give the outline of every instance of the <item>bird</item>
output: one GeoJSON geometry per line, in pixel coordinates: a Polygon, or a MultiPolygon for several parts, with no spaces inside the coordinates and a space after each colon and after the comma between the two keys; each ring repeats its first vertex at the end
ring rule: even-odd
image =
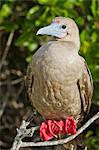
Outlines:
{"type": "Polygon", "coordinates": [[[41,28],[37,31],[37,35],[47,35],[52,37],[51,40],[46,43],[37,50],[34,54],[31,61],[28,66],[27,68],[26,79],[26,83],[28,95],[31,102],[31,103],[42,116],[46,119],[54,119],[58,120],[65,119],[69,116],[73,116],[75,119],[78,126],[79,126],[89,112],[90,109],[93,92],[93,82],[92,78],[91,73],[85,60],[82,56],[79,55],[80,43],[80,39],[79,30],[77,25],[74,20],[68,17],[56,17],[56,18],[52,20],[51,24],[42,28],[41,28]]]}

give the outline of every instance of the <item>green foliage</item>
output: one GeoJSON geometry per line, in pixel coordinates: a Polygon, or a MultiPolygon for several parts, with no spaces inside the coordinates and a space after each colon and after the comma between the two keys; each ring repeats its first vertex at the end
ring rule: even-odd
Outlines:
{"type": "MultiPolygon", "coordinates": [[[[71,17],[72,18],[76,21],[79,27],[80,31],[81,44],[80,53],[86,60],[91,70],[93,76],[95,89],[94,92],[94,103],[98,103],[99,95],[98,89],[99,85],[99,1],[97,0],[35,0],[23,1],[5,0],[1,0],[0,19],[0,30],[2,30],[6,33],[8,33],[12,31],[12,30],[17,31],[14,33],[16,33],[14,41],[14,45],[19,51],[22,47],[24,50],[27,49],[27,54],[25,58],[25,61],[29,62],[31,59],[33,54],[41,44],[47,41],[47,37],[38,37],[37,38],[36,33],[39,28],[49,24],[54,17],[57,16],[71,17]]],[[[94,143],[93,141],[91,144],[94,143]]],[[[96,147],[95,150],[97,149],[98,150],[96,147]]]]}
{"type": "Polygon", "coordinates": [[[96,130],[96,134],[97,135],[93,136],[93,132],[90,130],[88,131],[86,135],[86,139],[85,144],[87,144],[89,149],[90,150],[98,150],[99,148],[99,129],[96,130]]]}

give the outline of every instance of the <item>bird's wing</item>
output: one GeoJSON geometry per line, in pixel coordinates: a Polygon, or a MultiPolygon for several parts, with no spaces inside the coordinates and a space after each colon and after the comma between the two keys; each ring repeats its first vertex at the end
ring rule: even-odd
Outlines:
{"type": "Polygon", "coordinates": [[[33,62],[29,63],[28,68],[27,66],[26,79],[26,84],[27,92],[29,96],[30,98],[31,96],[33,83],[34,81],[34,78],[32,70],[32,64],[31,63],[33,62]]]}
{"type": "Polygon", "coordinates": [[[80,94],[81,101],[82,111],[84,114],[85,117],[88,113],[90,109],[92,96],[93,94],[93,82],[90,70],[89,69],[86,62],[84,60],[84,66],[82,76],[80,80],[78,80],[78,86],[80,94]]]}

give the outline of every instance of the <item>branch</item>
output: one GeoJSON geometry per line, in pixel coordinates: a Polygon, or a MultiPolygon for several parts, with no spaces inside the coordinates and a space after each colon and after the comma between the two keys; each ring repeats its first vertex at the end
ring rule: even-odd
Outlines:
{"type": "Polygon", "coordinates": [[[9,85],[15,85],[20,83],[24,81],[24,77],[20,77],[20,78],[14,80],[8,81],[2,81],[0,82],[0,86],[9,85]]]}
{"type": "Polygon", "coordinates": [[[19,150],[20,146],[21,148],[22,143],[22,139],[26,137],[32,137],[34,133],[34,131],[39,129],[39,127],[33,127],[29,129],[26,129],[27,127],[30,123],[31,122],[26,122],[24,119],[21,124],[19,129],[17,129],[17,134],[14,140],[14,142],[12,146],[11,150],[19,150]]]}
{"type": "Polygon", "coordinates": [[[0,80],[4,79],[2,80],[7,79],[8,76],[13,75],[20,77],[24,74],[20,71],[22,70],[11,69],[7,69],[3,71],[0,73],[0,80]]]}
{"type": "MultiPolygon", "coordinates": [[[[22,139],[28,135],[29,138],[29,136],[30,132],[32,137],[34,133],[34,131],[39,129],[40,128],[36,127],[30,129],[26,129],[26,125],[24,129],[24,130],[28,130],[24,132],[26,133],[22,136],[22,132],[21,131],[22,123],[21,125],[19,129],[18,128],[18,132],[17,136],[16,136],[12,147],[11,150],[19,150],[20,147],[36,147],[47,146],[58,145],[67,143],[73,140],[79,135],[89,126],[97,119],[99,118],[99,112],[90,119],[79,129],[78,130],[76,134],[74,135],[72,135],[64,139],[59,140],[55,141],[48,141],[33,143],[35,142],[22,142],[22,139]],[[16,147],[17,144],[17,149],[16,147]],[[19,136],[20,134],[21,136],[19,136]]],[[[25,120],[24,122],[23,120],[24,124],[26,124],[25,120]]],[[[29,125],[29,121],[27,124],[28,124],[27,126],[29,125]]]]}
{"type": "Polygon", "coordinates": [[[2,67],[4,64],[6,58],[11,45],[13,39],[14,33],[14,31],[12,31],[9,35],[6,45],[6,46],[4,50],[4,51],[0,64],[0,69],[1,71],[2,67]]]}
{"type": "MultiPolygon", "coordinates": [[[[0,108],[0,119],[1,119],[5,110],[9,97],[9,91],[7,91],[7,93],[6,93],[4,98],[3,96],[2,102],[0,108]],[[6,98],[5,99],[5,97],[6,97],[6,98]]],[[[1,90],[1,87],[0,89],[1,90]]],[[[0,92],[1,92],[2,91],[0,91],[0,92]]]]}

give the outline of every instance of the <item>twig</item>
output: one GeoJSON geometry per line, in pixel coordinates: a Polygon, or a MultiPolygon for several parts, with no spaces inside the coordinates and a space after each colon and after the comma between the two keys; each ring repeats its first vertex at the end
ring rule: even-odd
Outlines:
{"type": "Polygon", "coordinates": [[[5,108],[7,104],[8,99],[8,95],[7,97],[4,101],[0,110],[0,120],[2,116],[3,115],[5,108]]]}
{"type": "Polygon", "coordinates": [[[16,136],[12,147],[11,150],[19,150],[20,146],[21,148],[22,143],[22,139],[26,137],[32,137],[34,133],[34,131],[39,129],[39,127],[33,127],[29,129],[26,129],[27,127],[30,123],[31,122],[25,122],[27,121],[23,120],[19,129],[17,129],[17,135],[16,136]]]}
{"type": "Polygon", "coordinates": [[[21,82],[20,88],[19,89],[16,94],[14,92],[14,99],[16,99],[16,101],[23,90],[24,88],[24,82],[21,82]]]}
{"type": "Polygon", "coordinates": [[[15,75],[19,77],[23,76],[22,75],[22,74],[21,70],[11,69],[8,69],[4,70],[4,71],[0,73],[0,80],[5,79],[9,76],[11,75],[15,75]]]}
{"type": "Polygon", "coordinates": [[[8,146],[7,143],[6,143],[2,141],[0,141],[0,146],[5,146],[3,147],[8,146]]]}
{"type": "Polygon", "coordinates": [[[6,45],[6,47],[5,47],[4,51],[0,64],[0,70],[1,70],[7,56],[9,49],[10,49],[10,45],[11,45],[14,34],[14,31],[12,31],[9,35],[6,45]]]}
{"type": "Polygon", "coordinates": [[[2,103],[3,103],[0,107],[0,119],[1,119],[5,110],[8,100],[9,96],[9,92],[7,90],[7,95],[6,93],[5,97],[3,97],[2,103]],[[6,100],[5,98],[6,96],[6,100]]]}
{"type": "MultiPolygon", "coordinates": [[[[33,147],[37,146],[35,147],[47,146],[58,145],[67,143],[73,140],[80,134],[90,125],[97,119],[99,118],[99,112],[90,119],[79,129],[78,130],[76,134],[74,135],[72,135],[64,139],[59,140],[55,141],[39,142],[36,143],[32,142],[22,142],[22,138],[26,137],[28,135],[26,134],[25,135],[24,132],[22,132],[21,131],[22,124],[20,127],[18,131],[17,137],[16,135],[12,148],[10,149],[13,150],[19,150],[20,147],[33,147]],[[22,135],[22,133],[23,133],[24,136],[19,137],[21,136],[19,135],[22,135]]],[[[35,130],[35,129],[37,130],[38,128],[34,128],[34,129],[32,128],[33,131],[31,131],[33,133],[30,135],[34,135],[33,134],[35,130]]],[[[27,126],[24,126],[26,127],[22,129],[26,130],[30,131],[31,129],[26,129],[27,126]]],[[[24,123],[25,124],[26,124],[25,120],[24,123]]],[[[25,130],[25,133],[27,132],[25,130]]],[[[29,121],[28,124],[29,126],[29,121]]]]}
{"type": "Polygon", "coordinates": [[[10,81],[4,81],[0,82],[0,86],[9,85],[14,85],[18,84],[23,81],[24,81],[24,77],[23,77],[10,81]]]}

